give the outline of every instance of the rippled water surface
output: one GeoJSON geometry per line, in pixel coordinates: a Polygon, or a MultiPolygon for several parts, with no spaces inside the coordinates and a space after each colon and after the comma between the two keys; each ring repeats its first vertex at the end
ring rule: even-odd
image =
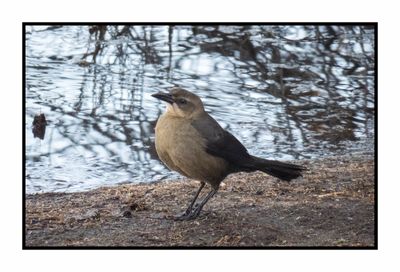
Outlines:
{"type": "Polygon", "coordinates": [[[374,124],[375,33],[373,26],[249,26],[184,26],[53,26],[26,26],[25,136],[26,146],[26,186],[28,193],[53,191],[70,192],[123,183],[147,182],[179,177],[167,169],[158,159],[154,149],[154,124],[165,106],[150,95],[178,84],[202,97],[208,111],[225,128],[234,134],[253,154],[267,158],[288,160],[320,157],[361,152],[373,152],[374,124]],[[42,113],[46,116],[47,124],[44,139],[35,138],[32,132],[33,117],[42,113]]]}

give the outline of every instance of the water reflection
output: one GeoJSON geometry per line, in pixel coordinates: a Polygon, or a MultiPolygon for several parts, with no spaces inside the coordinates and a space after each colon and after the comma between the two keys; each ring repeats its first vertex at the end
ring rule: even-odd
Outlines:
{"type": "Polygon", "coordinates": [[[73,191],[126,182],[153,181],[177,176],[166,169],[158,160],[154,150],[154,123],[164,107],[150,94],[178,84],[193,91],[203,98],[207,109],[224,127],[235,134],[253,154],[267,158],[296,159],[316,157],[373,149],[374,125],[374,28],[370,26],[198,26],[100,26],[27,26],[26,33],[26,178],[28,192],[47,191],[73,191]],[[35,139],[31,133],[33,117],[40,113],[45,114],[48,124],[44,141],[35,139]]]}

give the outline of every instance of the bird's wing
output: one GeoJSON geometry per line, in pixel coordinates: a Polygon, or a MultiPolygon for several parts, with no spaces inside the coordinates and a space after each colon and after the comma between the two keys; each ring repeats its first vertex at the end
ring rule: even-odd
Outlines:
{"type": "Polygon", "coordinates": [[[206,113],[202,117],[192,121],[192,125],[205,140],[206,144],[206,152],[214,156],[220,157],[235,165],[239,167],[244,167],[248,164],[251,157],[248,153],[246,148],[241,144],[239,140],[235,138],[232,134],[225,130],[209,115],[206,113]]]}

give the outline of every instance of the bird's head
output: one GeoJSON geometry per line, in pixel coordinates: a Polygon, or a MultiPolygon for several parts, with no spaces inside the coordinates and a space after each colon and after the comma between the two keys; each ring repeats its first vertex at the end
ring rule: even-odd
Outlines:
{"type": "Polygon", "coordinates": [[[202,102],[200,98],[196,95],[182,88],[176,87],[170,89],[168,93],[161,92],[151,95],[156,98],[164,101],[168,103],[167,106],[167,114],[169,114],[178,117],[190,119],[203,112],[204,112],[204,107],[202,102]]]}

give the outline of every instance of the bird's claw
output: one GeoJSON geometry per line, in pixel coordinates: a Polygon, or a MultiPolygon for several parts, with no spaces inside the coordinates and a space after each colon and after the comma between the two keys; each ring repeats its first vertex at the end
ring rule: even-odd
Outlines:
{"type": "Polygon", "coordinates": [[[190,211],[186,210],[183,214],[180,215],[175,217],[174,220],[179,221],[183,221],[192,220],[198,217],[200,213],[199,208],[198,210],[198,205],[195,205],[195,208],[190,211]]]}

